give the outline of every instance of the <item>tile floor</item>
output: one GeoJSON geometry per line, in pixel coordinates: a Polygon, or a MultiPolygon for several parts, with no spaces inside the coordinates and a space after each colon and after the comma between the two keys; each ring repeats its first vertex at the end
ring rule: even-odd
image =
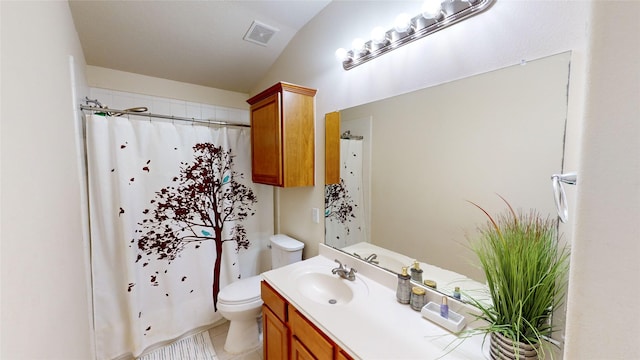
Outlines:
{"type": "Polygon", "coordinates": [[[215,350],[219,360],[263,360],[263,355],[262,346],[255,350],[242,354],[232,354],[226,353],[223,349],[229,325],[228,320],[223,323],[209,330],[209,334],[215,350]]]}

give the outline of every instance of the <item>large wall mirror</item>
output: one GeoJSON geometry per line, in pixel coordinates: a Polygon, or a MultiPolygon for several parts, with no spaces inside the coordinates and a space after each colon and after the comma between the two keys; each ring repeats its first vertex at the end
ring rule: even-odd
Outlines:
{"type": "Polygon", "coordinates": [[[562,172],[567,113],[570,52],[566,52],[359,106],[340,111],[340,184],[327,185],[325,207],[325,244],[375,262],[386,269],[396,272],[418,260],[423,271],[423,280],[434,280],[439,291],[450,296],[457,285],[470,294],[476,285],[481,287],[485,280],[468,243],[477,233],[477,226],[486,222],[485,215],[468,202],[473,201],[493,213],[502,212],[505,207],[498,194],[508,200],[514,208],[526,211],[533,208],[544,214],[557,216],[550,176],[562,172]]]}

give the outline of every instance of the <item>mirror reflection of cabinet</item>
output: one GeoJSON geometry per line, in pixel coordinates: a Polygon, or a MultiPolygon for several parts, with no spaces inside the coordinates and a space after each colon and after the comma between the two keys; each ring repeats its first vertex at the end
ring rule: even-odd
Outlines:
{"type": "Polygon", "coordinates": [[[317,90],[282,82],[280,82],[246,101],[250,104],[252,159],[252,182],[283,187],[314,186],[315,146],[314,105],[314,97],[317,90]]]}
{"type": "Polygon", "coordinates": [[[332,184],[338,184],[340,181],[340,112],[332,112],[325,115],[325,185],[332,184]]]}

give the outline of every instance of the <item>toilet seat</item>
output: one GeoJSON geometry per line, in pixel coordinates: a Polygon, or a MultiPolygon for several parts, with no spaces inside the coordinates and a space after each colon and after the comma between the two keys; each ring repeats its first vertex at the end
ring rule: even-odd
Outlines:
{"type": "Polygon", "coordinates": [[[260,292],[260,283],[263,278],[259,275],[239,280],[224,287],[218,294],[218,303],[223,303],[229,305],[241,305],[260,301],[262,304],[260,292]]]}

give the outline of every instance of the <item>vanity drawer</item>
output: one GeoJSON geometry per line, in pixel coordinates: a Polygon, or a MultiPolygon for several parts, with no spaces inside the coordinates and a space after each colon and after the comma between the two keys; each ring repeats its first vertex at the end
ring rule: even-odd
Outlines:
{"type": "Polygon", "coordinates": [[[264,303],[282,322],[287,322],[287,304],[286,300],[282,297],[268,284],[264,280],[261,283],[261,296],[264,303]]]}
{"type": "Polygon", "coordinates": [[[333,343],[323,336],[320,330],[316,329],[310,322],[293,307],[290,307],[289,312],[289,321],[292,335],[299,340],[302,345],[317,359],[322,360],[328,360],[333,359],[334,349],[333,343]]]}
{"type": "Polygon", "coordinates": [[[347,353],[340,349],[337,349],[336,354],[336,360],[353,360],[353,358],[347,354],[347,353]]]}
{"type": "Polygon", "coordinates": [[[293,360],[315,360],[316,358],[309,351],[298,339],[294,337],[292,343],[292,353],[290,359],[293,360]]]}

